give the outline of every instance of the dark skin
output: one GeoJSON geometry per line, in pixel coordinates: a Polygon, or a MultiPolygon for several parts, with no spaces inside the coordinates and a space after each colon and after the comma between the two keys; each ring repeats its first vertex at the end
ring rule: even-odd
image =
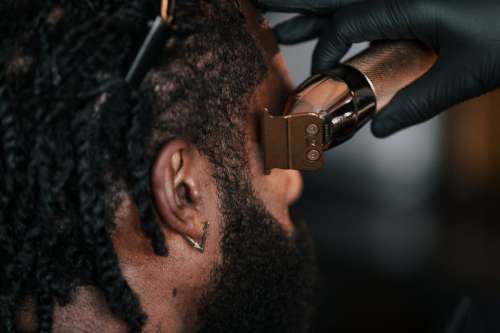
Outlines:
{"type": "MultiPolygon", "coordinates": [[[[209,161],[193,146],[179,138],[168,142],[157,155],[151,176],[153,197],[170,253],[168,257],[158,257],[152,251],[149,243],[142,234],[136,209],[129,197],[124,199],[117,211],[116,229],[113,235],[113,241],[125,277],[138,296],[144,311],[149,317],[143,332],[189,332],[194,330],[199,300],[209,280],[212,269],[221,259],[220,241],[222,236],[222,218],[217,188],[212,175],[212,167],[209,161]],[[203,232],[203,224],[208,221],[210,225],[205,252],[200,254],[182,237],[186,235],[194,239],[201,239],[203,232]]],[[[287,209],[300,195],[302,184],[300,174],[295,171],[274,170],[270,175],[264,175],[261,157],[261,148],[258,142],[258,117],[265,107],[280,111],[292,87],[284,61],[270,28],[258,20],[255,9],[248,1],[241,1],[241,9],[247,19],[247,29],[255,38],[268,66],[268,75],[254,93],[249,106],[246,147],[252,184],[258,198],[265,203],[266,208],[289,235],[294,230],[287,209]]],[[[81,287],[71,305],[64,307],[56,307],[54,315],[54,332],[122,332],[127,331],[126,325],[112,315],[106,302],[98,290],[90,287],[81,287]]],[[[32,330],[30,305],[28,301],[25,310],[20,312],[19,323],[22,329],[32,330]]]]}

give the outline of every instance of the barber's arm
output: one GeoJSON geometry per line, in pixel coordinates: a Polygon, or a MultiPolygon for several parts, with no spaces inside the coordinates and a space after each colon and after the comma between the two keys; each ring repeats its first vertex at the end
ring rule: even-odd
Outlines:
{"type": "Polygon", "coordinates": [[[373,122],[372,129],[375,136],[384,137],[402,129],[430,119],[440,112],[463,101],[480,95],[500,87],[500,1],[496,0],[349,0],[261,0],[262,7],[270,11],[297,12],[301,15],[279,25],[275,28],[279,42],[286,44],[292,44],[318,38],[319,41],[313,56],[313,73],[330,69],[336,65],[353,43],[365,41],[411,39],[419,40],[439,54],[438,61],[428,73],[397,95],[386,109],[373,122]]]}

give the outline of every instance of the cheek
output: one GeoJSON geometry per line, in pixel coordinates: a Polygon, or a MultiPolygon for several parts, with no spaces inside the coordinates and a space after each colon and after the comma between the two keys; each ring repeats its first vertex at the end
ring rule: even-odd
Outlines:
{"type": "Polygon", "coordinates": [[[290,220],[288,209],[290,192],[289,171],[277,170],[273,170],[270,175],[265,175],[261,158],[261,153],[255,140],[248,140],[250,143],[248,149],[252,185],[258,198],[262,201],[269,212],[280,224],[285,231],[289,232],[293,231],[293,226],[290,220]]]}

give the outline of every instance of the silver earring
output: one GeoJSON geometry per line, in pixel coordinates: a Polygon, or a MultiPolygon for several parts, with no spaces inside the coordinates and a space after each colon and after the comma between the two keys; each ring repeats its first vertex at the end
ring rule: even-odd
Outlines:
{"type": "Polygon", "coordinates": [[[204,253],[206,242],[208,235],[209,222],[207,222],[203,224],[203,234],[201,239],[200,242],[195,241],[194,239],[188,236],[184,235],[183,236],[184,239],[192,246],[198,251],[201,253],[204,253]]]}

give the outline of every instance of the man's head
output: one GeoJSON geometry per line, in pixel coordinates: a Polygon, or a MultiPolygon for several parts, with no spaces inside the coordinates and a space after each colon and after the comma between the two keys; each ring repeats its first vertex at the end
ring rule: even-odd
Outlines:
{"type": "Polygon", "coordinates": [[[37,3],[16,0],[2,10],[12,12],[5,39],[14,44],[1,57],[0,145],[2,182],[0,189],[0,250],[2,270],[0,315],[5,332],[14,327],[61,331],[102,330],[108,332],[130,330],[182,332],[187,331],[300,331],[308,315],[313,275],[310,250],[301,226],[294,226],[288,214],[288,206],[300,195],[301,176],[292,171],[274,171],[269,177],[263,174],[258,137],[258,115],[266,107],[280,109],[291,88],[287,73],[270,31],[258,18],[253,7],[245,0],[238,9],[236,1],[179,1],[172,36],[139,90],[125,85],[123,78],[147,31],[147,22],[160,10],[158,1],[114,1],[41,1],[37,3]],[[197,252],[185,237],[199,241],[206,236],[205,252],[197,252]],[[202,226],[210,223],[206,235],[202,226]]]}

